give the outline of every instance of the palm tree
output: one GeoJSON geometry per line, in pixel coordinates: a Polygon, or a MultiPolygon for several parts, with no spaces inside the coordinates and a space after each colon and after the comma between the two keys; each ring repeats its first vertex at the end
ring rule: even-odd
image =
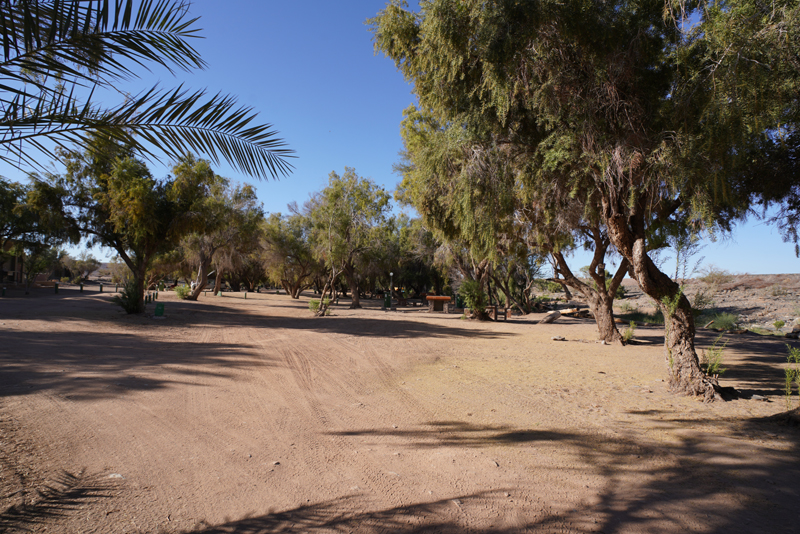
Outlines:
{"type": "Polygon", "coordinates": [[[155,86],[111,107],[101,106],[91,99],[98,89],[108,89],[121,80],[137,78],[135,68],[147,68],[147,63],[165,66],[170,72],[205,68],[205,63],[188,42],[188,38],[197,37],[196,18],[189,18],[188,2],[176,0],[0,0],[0,38],[3,47],[0,77],[0,160],[19,168],[27,166],[42,167],[37,161],[39,155],[54,157],[57,148],[76,145],[86,148],[89,135],[96,134],[133,146],[146,157],[158,160],[160,154],[176,160],[188,151],[204,154],[218,165],[221,157],[239,171],[259,178],[276,177],[287,174],[292,167],[286,160],[294,156],[270,125],[252,125],[257,114],[251,108],[238,105],[234,97],[219,94],[208,97],[204,90],[190,91],[182,86],[168,91],[155,86]]]}

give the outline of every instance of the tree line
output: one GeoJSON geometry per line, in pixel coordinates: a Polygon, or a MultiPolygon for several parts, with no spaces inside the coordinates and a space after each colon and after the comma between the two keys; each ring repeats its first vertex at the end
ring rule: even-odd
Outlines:
{"type": "Polygon", "coordinates": [[[773,205],[779,211],[775,221],[788,239],[797,240],[799,181],[797,177],[798,121],[800,114],[800,5],[794,0],[665,1],[661,0],[545,0],[531,3],[511,0],[432,0],[420,2],[420,12],[411,11],[404,1],[394,0],[370,22],[376,50],[390,58],[412,86],[419,102],[407,110],[402,126],[406,150],[401,165],[404,196],[440,236],[462,242],[476,260],[502,257],[511,243],[549,255],[563,284],[587,298],[605,340],[620,341],[610,313],[615,288],[627,273],[656,304],[665,317],[665,358],[671,389],[712,399],[718,395],[719,384],[701,370],[694,345],[695,327],[691,304],[679,283],[661,270],[653,255],[670,242],[686,243],[702,232],[728,232],[735,222],[773,205]],[[563,254],[576,245],[593,250],[589,283],[576,276],[563,254]],[[605,277],[608,254],[618,255],[618,269],[605,277]]]}

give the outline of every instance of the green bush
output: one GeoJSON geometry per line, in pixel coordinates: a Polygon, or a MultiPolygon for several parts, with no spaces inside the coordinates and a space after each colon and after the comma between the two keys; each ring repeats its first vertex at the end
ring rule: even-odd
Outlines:
{"type": "Polygon", "coordinates": [[[114,296],[111,301],[114,304],[119,305],[128,314],[138,313],[138,302],[137,285],[135,279],[130,279],[125,282],[118,295],[114,296]]]}
{"type": "Polygon", "coordinates": [[[620,314],[617,316],[627,321],[633,321],[637,323],[642,323],[656,325],[664,325],[664,318],[662,313],[659,309],[652,313],[647,313],[638,311],[629,313],[620,314]]]}
{"type": "Polygon", "coordinates": [[[713,316],[713,323],[710,327],[725,330],[734,330],[738,328],[738,316],[734,314],[729,313],[725,313],[717,314],[713,316]]]}
{"type": "Polygon", "coordinates": [[[544,291],[553,293],[556,292],[563,292],[563,286],[559,283],[546,280],[535,280],[535,286],[539,289],[544,291]]]}
{"type": "Polygon", "coordinates": [[[465,303],[465,307],[469,308],[479,315],[485,314],[487,302],[487,295],[481,290],[479,282],[474,280],[464,280],[461,284],[458,290],[458,294],[464,298],[465,303]]]}
{"type": "Polygon", "coordinates": [[[636,325],[635,321],[630,321],[629,327],[623,332],[622,336],[623,342],[627,343],[633,339],[635,333],[636,325]]]}
{"type": "Polygon", "coordinates": [[[785,325],[785,321],[781,320],[776,320],[773,324],[773,326],[777,329],[775,330],[780,330],[785,325]]]}
{"type": "Polygon", "coordinates": [[[724,373],[727,369],[722,367],[723,359],[723,352],[726,342],[719,346],[722,336],[721,334],[715,341],[709,349],[703,350],[701,358],[701,367],[706,374],[706,375],[716,377],[724,373]]]}
{"type": "MultiPolygon", "coordinates": [[[[310,299],[309,302],[309,308],[314,314],[318,313],[320,306],[320,299],[310,299]]],[[[324,301],[326,308],[326,315],[330,315],[330,308],[328,307],[330,303],[330,299],[326,298],[324,301]]]]}
{"type": "Polygon", "coordinates": [[[61,277],[60,280],[61,283],[65,283],[65,284],[70,282],[70,278],[68,277],[61,277]]]}
{"type": "Polygon", "coordinates": [[[787,410],[792,410],[792,405],[791,401],[792,385],[794,381],[797,385],[798,393],[798,397],[800,400],[800,349],[791,347],[790,345],[786,345],[790,355],[787,357],[788,365],[785,371],[785,393],[787,410]]]}
{"type": "Polygon", "coordinates": [[[192,287],[183,285],[184,286],[176,286],[175,288],[175,292],[177,296],[181,299],[187,299],[191,294],[191,288],[192,287]]]}

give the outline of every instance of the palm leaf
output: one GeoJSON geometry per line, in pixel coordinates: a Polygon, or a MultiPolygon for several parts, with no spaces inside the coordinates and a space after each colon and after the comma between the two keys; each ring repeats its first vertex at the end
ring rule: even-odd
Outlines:
{"type": "Polygon", "coordinates": [[[41,167],[38,156],[56,157],[54,147],[86,146],[89,134],[100,134],[134,145],[146,157],[160,161],[157,151],[175,160],[190,150],[206,155],[217,165],[221,159],[229,161],[236,170],[258,177],[286,175],[292,167],[286,160],[294,155],[269,124],[254,125],[256,114],[251,108],[238,105],[234,97],[218,94],[209,98],[203,90],[191,92],[182,87],[169,91],[153,88],[114,107],[105,108],[92,102],[92,95],[97,87],[108,87],[116,80],[136,77],[135,67],[146,68],[151,63],[182,70],[202,68],[206,65],[185,39],[198,36],[194,18],[188,18],[187,3],[173,0],[143,0],[137,5],[130,0],[0,0],[0,34],[3,49],[0,78],[0,160],[18,167],[41,167]],[[81,101],[76,94],[90,91],[89,97],[81,101]]]}

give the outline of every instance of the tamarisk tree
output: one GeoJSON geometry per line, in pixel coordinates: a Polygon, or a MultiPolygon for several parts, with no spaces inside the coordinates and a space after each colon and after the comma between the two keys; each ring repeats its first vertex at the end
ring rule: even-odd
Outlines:
{"type": "Polygon", "coordinates": [[[532,183],[548,182],[557,195],[578,199],[594,212],[612,245],[630,265],[629,272],[646,294],[653,298],[665,315],[665,357],[671,389],[714,400],[719,389],[716,379],[701,371],[694,345],[695,327],[690,303],[680,288],[651,258],[648,241],[654,226],[669,224],[676,219],[725,230],[733,219],[744,215],[752,200],[749,177],[774,151],[793,137],[798,119],[796,44],[786,42],[791,22],[797,19],[797,3],[748,1],[664,3],[650,0],[613,0],[601,3],[582,0],[545,0],[537,2],[433,0],[421,3],[420,13],[411,12],[404,2],[393,2],[371,20],[376,49],[388,55],[412,84],[421,108],[441,124],[518,155],[513,168],[532,183]]]}

